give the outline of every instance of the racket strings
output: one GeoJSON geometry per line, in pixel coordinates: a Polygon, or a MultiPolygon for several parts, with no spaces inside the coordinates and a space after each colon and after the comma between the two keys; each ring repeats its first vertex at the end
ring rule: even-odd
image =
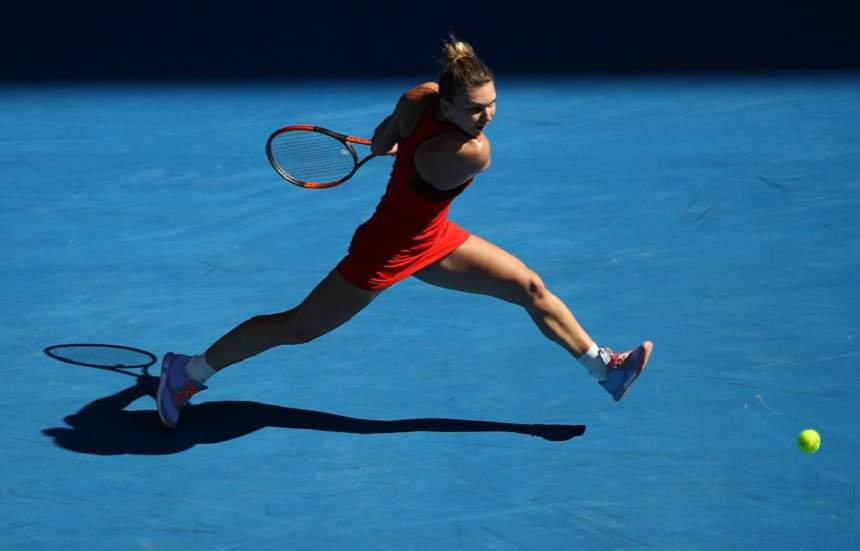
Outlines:
{"type": "Polygon", "coordinates": [[[304,182],[332,182],[337,181],[349,175],[355,167],[355,160],[352,153],[343,142],[321,133],[310,131],[289,131],[275,137],[271,143],[271,152],[274,161],[282,170],[294,178],[304,182]]]}

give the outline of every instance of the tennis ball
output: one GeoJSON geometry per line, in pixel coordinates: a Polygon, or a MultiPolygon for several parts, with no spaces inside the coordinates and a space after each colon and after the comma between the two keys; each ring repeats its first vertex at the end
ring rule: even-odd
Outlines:
{"type": "Polygon", "coordinates": [[[819,449],[821,441],[819,433],[812,429],[806,429],[799,433],[797,441],[800,448],[803,452],[811,454],[814,453],[819,449]]]}

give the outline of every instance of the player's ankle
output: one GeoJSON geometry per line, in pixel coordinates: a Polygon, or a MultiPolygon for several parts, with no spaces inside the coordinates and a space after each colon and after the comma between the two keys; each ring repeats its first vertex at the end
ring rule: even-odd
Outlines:
{"type": "Polygon", "coordinates": [[[204,384],[216,371],[207,362],[204,354],[193,356],[188,362],[185,367],[186,373],[189,377],[199,383],[204,384]]]}
{"type": "Polygon", "coordinates": [[[607,381],[607,364],[596,343],[592,342],[588,350],[577,359],[588,371],[591,376],[599,381],[607,381]]]}

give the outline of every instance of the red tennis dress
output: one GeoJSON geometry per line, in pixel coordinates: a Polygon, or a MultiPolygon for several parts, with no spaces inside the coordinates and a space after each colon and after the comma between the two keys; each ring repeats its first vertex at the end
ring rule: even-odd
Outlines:
{"type": "Polygon", "coordinates": [[[438,101],[438,95],[426,106],[416,127],[408,137],[398,142],[398,150],[388,185],[372,217],[356,229],[347,255],[335,268],[348,282],[362,289],[377,291],[384,289],[448,255],[469,237],[470,233],[449,220],[447,216],[452,200],[470,184],[472,179],[451,190],[439,190],[421,178],[415,168],[414,155],[420,144],[433,137],[452,131],[463,132],[455,124],[437,121],[434,116],[438,101]]]}

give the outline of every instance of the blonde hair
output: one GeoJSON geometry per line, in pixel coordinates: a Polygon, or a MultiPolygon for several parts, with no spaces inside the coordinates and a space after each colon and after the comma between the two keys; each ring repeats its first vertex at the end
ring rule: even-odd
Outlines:
{"type": "Polygon", "coordinates": [[[441,63],[442,69],[439,79],[439,93],[440,97],[450,101],[467,88],[476,87],[494,81],[494,76],[490,68],[478,58],[472,46],[466,42],[456,39],[452,33],[443,46],[441,63]]]}

